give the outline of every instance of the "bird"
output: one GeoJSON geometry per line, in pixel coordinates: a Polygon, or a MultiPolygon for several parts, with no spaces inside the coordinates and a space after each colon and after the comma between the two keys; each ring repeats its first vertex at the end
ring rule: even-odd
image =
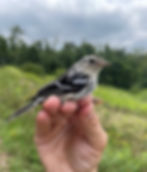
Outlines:
{"type": "Polygon", "coordinates": [[[31,98],[29,103],[25,106],[19,109],[14,113],[10,116],[8,117],[8,121],[10,121],[23,114],[29,110],[44,102],[49,96],[53,95],[58,96],[61,100],[63,102],[70,100],[77,101],[90,94],[96,87],[97,86],[100,74],[103,68],[110,65],[108,61],[101,57],[97,55],[93,54],[88,54],[90,55],[86,55],[76,62],[61,76],[57,79],[52,82],[47,84],[37,91],[37,93],[31,98]]]}

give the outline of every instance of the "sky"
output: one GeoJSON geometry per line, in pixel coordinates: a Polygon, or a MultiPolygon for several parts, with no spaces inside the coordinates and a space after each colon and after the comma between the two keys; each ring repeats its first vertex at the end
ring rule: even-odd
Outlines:
{"type": "Polygon", "coordinates": [[[84,41],[90,42],[98,47],[107,44],[117,48],[124,48],[130,50],[139,49],[146,50],[147,44],[147,0],[23,0],[0,0],[0,33],[8,36],[12,27],[16,25],[20,26],[24,31],[26,41],[31,42],[35,40],[47,40],[52,43],[63,45],[64,42],[71,41],[79,44],[84,41]]]}

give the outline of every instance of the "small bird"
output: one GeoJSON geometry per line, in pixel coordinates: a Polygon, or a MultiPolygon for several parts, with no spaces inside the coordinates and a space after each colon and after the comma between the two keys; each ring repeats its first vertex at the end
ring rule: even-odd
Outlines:
{"type": "Polygon", "coordinates": [[[109,65],[109,62],[98,56],[94,55],[86,55],[72,66],[66,73],[57,80],[56,80],[51,83],[49,83],[40,89],[36,94],[36,95],[31,98],[29,103],[25,106],[17,111],[8,118],[8,122],[9,121],[21,115],[25,112],[41,103],[46,100],[49,96],[54,95],[58,96],[63,102],[69,100],[73,100],[75,101],[80,99],[91,93],[94,89],[96,87],[100,72],[104,67],[109,65]]]}

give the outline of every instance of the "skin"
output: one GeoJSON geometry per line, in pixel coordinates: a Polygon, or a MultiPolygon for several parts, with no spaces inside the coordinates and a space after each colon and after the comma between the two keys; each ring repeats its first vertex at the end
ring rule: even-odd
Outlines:
{"type": "Polygon", "coordinates": [[[92,97],[89,96],[77,102],[67,102],[63,104],[60,101],[58,97],[53,96],[44,102],[42,110],[38,114],[36,122],[36,127],[35,142],[41,161],[47,172],[60,172],[58,171],[67,172],[96,172],[103,152],[105,147],[107,143],[107,135],[102,127],[98,118],[94,110],[94,106],[93,102],[92,97]]]}

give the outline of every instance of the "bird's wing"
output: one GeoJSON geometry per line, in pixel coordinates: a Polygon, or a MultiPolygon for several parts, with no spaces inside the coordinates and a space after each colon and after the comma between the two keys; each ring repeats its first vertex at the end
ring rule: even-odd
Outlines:
{"type": "Polygon", "coordinates": [[[81,91],[86,85],[87,87],[88,81],[89,83],[89,79],[88,75],[81,73],[74,73],[71,75],[66,75],[59,79],[59,81],[61,84],[62,86],[63,84],[63,92],[68,93],[68,92],[72,92],[72,93],[81,91]],[[67,89],[65,88],[64,90],[64,85],[66,88],[66,86],[70,87],[67,89]]]}
{"type": "Polygon", "coordinates": [[[47,85],[40,89],[36,95],[33,99],[39,97],[44,97],[48,96],[52,94],[56,95],[60,95],[68,93],[77,93],[81,91],[85,86],[87,86],[88,81],[89,83],[89,77],[85,74],[77,73],[75,73],[71,75],[65,75],[60,78],[52,83],[47,84],[47,85]]]}

